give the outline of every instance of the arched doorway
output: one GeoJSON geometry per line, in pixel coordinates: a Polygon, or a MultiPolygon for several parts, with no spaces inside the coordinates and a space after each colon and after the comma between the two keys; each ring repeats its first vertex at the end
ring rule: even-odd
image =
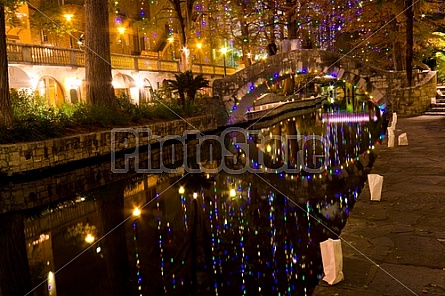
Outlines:
{"type": "Polygon", "coordinates": [[[38,81],[36,92],[41,96],[45,97],[49,105],[58,107],[62,106],[65,101],[63,93],[63,90],[61,86],[53,77],[45,76],[38,81]]]}
{"type": "Polygon", "coordinates": [[[113,78],[113,85],[116,97],[117,96],[126,95],[131,97],[130,88],[138,87],[134,79],[129,75],[124,74],[120,73],[117,73],[113,78]]]}
{"type": "Polygon", "coordinates": [[[152,101],[153,89],[151,82],[146,78],[144,78],[142,87],[140,88],[139,93],[139,103],[146,103],[152,101]]]}
{"type": "Polygon", "coordinates": [[[14,66],[8,66],[8,68],[9,88],[18,90],[19,89],[28,89],[33,88],[32,80],[26,72],[19,68],[14,66]]]}

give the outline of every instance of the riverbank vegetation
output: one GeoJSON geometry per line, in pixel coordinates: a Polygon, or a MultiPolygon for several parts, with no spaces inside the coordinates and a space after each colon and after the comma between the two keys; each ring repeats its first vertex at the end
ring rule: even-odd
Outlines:
{"type": "Polygon", "coordinates": [[[115,127],[127,127],[141,125],[153,122],[173,120],[206,114],[214,114],[223,122],[227,115],[221,103],[205,94],[197,94],[194,100],[188,100],[184,103],[176,99],[170,90],[162,89],[153,92],[151,101],[136,104],[126,95],[121,95],[116,98],[117,108],[111,108],[104,106],[87,104],[82,102],[74,104],[65,104],[59,107],[49,106],[45,98],[34,94],[30,94],[22,91],[11,93],[11,103],[13,112],[13,121],[11,126],[0,128],[0,144],[36,141],[108,129],[115,127]]]}

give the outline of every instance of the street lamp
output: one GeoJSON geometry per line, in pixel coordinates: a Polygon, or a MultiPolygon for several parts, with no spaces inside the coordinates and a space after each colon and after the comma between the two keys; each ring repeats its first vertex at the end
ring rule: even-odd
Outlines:
{"type": "Polygon", "coordinates": [[[199,58],[198,60],[201,65],[202,63],[201,54],[200,50],[201,52],[202,46],[202,42],[201,44],[200,42],[196,44],[197,50],[198,48],[198,54],[199,58]]]}
{"type": "Polygon", "coordinates": [[[220,49],[220,51],[223,55],[223,59],[224,71],[224,78],[227,74],[226,73],[226,58],[227,48],[224,47],[220,49]]]}
{"type": "Polygon", "coordinates": [[[174,37],[170,37],[166,40],[168,40],[170,45],[171,56],[172,60],[175,60],[175,49],[173,48],[174,44],[174,37]]]}
{"type": "Polygon", "coordinates": [[[122,50],[123,55],[124,53],[124,45],[122,40],[123,36],[124,32],[125,34],[126,28],[124,27],[118,27],[117,30],[118,31],[120,35],[119,34],[119,38],[118,42],[121,44],[122,50]]]}
{"type": "Polygon", "coordinates": [[[93,235],[89,234],[87,234],[85,238],[85,242],[86,242],[90,244],[94,242],[95,241],[95,237],[93,235]]]}
{"type": "MultiPolygon", "coordinates": [[[[63,15],[67,22],[71,25],[71,22],[74,15],[72,14],[65,14],[63,15]]],[[[69,42],[71,50],[73,48],[73,44],[72,37],[70,32],[68,32],[69,38],[69,42]]]]}
{"type": "Polygon", "coordinates": [[[141,210],[137,207],[135,207],[133,211],[133,216],[135,217],[139,217],[141,214],[141,210]]]}

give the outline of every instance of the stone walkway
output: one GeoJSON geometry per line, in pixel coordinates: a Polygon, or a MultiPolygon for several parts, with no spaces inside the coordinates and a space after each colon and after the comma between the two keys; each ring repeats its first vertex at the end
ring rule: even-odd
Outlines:
{"type": "Polygon", "coordinates": [[[395,133],[396,137],[395,147],[388,149],[386,141],[381,145],[380,154],[371,172],[384,176],[382,198],[380,202],[370,201],[370,193],[367,184],[359,197],[341,234],[343,254],[343,269],[345,280],[332,287],[321,281],[312,295],[316,296],[337,295],[341,296],[412,295],[445,295],[445,116],[420,116],[411,118],[399,118],[395,133]],[[404,132],[408,134],[409,146],[397,146],[397,136],[404,132]]]}

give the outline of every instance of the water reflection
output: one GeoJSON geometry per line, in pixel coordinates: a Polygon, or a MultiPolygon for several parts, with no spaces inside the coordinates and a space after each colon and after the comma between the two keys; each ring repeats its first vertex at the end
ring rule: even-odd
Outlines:
{"type": "MultiPolygon", "coordinates": [[[[28,257],[29,267],[23,262],[3,266],[4,274],[9,271],[11,281],[30,271],[35,295],[107,295],[241,295],[310,295],[322,275],[321,259],[319,255],[319,242],[337,234],[341,230],[358,195],[374,158],[372,150],[380,136],[381,122],[372,120],[322,120],[338,116],[324,117],[320,110],[300,116],[289,116],[258,123],[252,130],[256,129],[267,135],[298,135],[302,139],[288,138],[273,138],[259,146],[259,134],[252,133],[246,138],[246,149],[241,149],[233,140],[234,134],[228,134],[228,148],[238,160],[227,163],[234,168],[248,165],[262,173],[229,174],[225,172],[213,174],[143,175],[129,174],[127,179],[117,178],[115,182],[83,194],[24,220],[22,214],[0,217],[2,228],[13,216],[18,227],[25,229],[23,238],[9,230],[3,233],[2,243],[15,236],[14,246],[27,246],[22,250],[9,248],[2,256],[28,257]],[[291,170],[276,173],[277,164],[291,170]],[[54,273],[55,282],[46,281],[50,272],[54,273]],[[328,140],[324,142],[317,141],[316,135],[328,140]],[[313,174],[306,169],[321,169],[313,174]],[[14,264],[18,265],[18,271],[13,269],[14,264]],[[136,207],[141,212],[133,214],[136,207]],[[247,154],[247,148],[255,152],[247,154]]],[[[4,295],[20,295],[14,292],[2,290],[4,295]]],[[[379,117],[373,109],[368,118],[379,117]]],[[[206,164],[217,168],[218,162],[214,161],[206,164]]]]}

